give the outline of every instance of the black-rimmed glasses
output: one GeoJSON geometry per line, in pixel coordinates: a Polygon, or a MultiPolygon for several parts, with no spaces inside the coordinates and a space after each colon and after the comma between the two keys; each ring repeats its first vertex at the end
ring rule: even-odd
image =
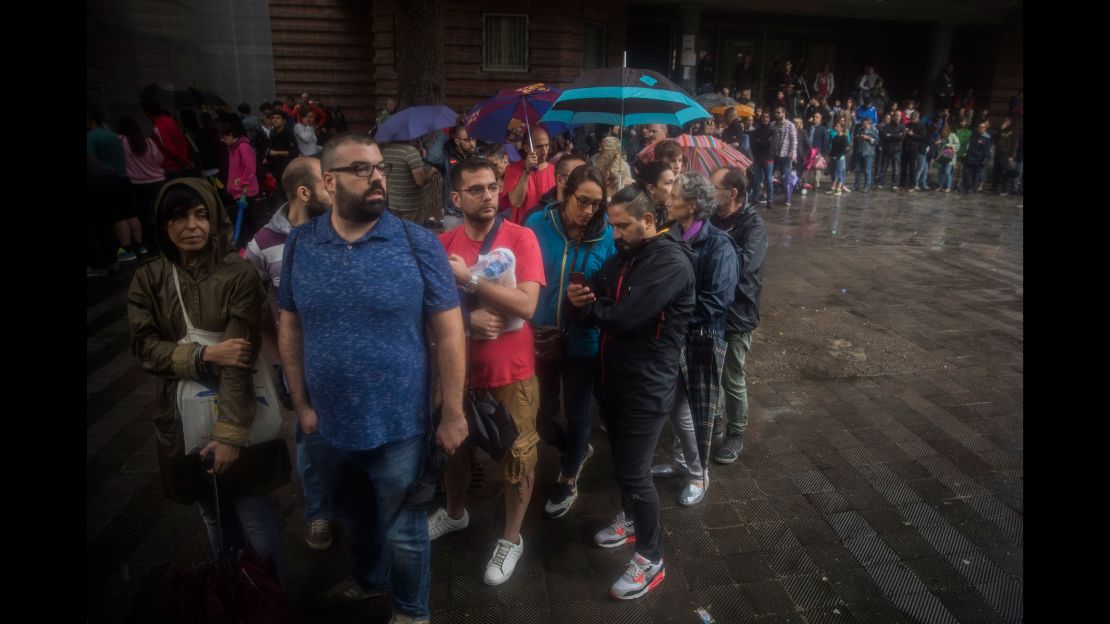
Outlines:
{"type": "Polygon", "coordinates": [[[606,203],[604,199],[591,200],[591,198],[574,195],[575,200],[580,207],[589,207],[595,209],[603,208],[606,203]]]}
{"type": "Polygon", "coordinates": [[[375,170],[383,177],[387,177],[393,166],[389,163],[383,162],[378,164],[361,163],[343,167],[338,167],[328,170],[331,172],[350,172],[359,177],[370,177],[375,170]]]}

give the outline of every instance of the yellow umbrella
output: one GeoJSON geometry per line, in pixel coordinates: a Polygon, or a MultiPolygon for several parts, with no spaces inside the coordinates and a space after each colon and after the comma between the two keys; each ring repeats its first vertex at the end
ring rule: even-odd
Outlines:
{"type": "Polygon", "coordinates": [[[738,117],[754,117],[754,107],[742,104],[737,104],[730,106],[720,106],[710,109],[710,112],[715,115],[723,115],[728,108],[733,108],[736,110],[738,117]]]}

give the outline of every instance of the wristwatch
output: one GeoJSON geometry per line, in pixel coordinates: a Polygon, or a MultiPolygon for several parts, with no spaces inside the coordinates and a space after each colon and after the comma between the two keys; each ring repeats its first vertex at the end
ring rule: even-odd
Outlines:
{"type": "Polygon", "coordinates": [[[466,292],[469,294],[473,294],[477,291],[479,284],[479,275],[476,273],[471,273],[470,278],[465,285],[466,292]]]}

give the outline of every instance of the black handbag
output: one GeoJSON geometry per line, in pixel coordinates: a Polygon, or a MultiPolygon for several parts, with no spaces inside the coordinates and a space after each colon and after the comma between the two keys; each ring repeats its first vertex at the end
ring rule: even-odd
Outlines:
{"type": "Polygon", "coordinates": [[[507,408],[493,397],[489,391],[484,389],[470,389],[464,398],[464,410],[472,441],[480,448],[487,452],[492,459],[499,462],[515,443],[519,432],[507,408]]]}

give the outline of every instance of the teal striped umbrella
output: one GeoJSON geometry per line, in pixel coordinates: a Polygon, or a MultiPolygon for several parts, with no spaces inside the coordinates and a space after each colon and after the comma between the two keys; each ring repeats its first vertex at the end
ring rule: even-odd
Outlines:
{"type": "Polygon", "coordinates": [[[540,122],[557,122],[569,125],[594,124],[605,124],[622,126],[648,124],[664,124],[682,127],[691,121],[712,116],[680,87],[655,71],[630,68],[604,68],[585,72],[569,86],[543,116],[540,122]]]}

